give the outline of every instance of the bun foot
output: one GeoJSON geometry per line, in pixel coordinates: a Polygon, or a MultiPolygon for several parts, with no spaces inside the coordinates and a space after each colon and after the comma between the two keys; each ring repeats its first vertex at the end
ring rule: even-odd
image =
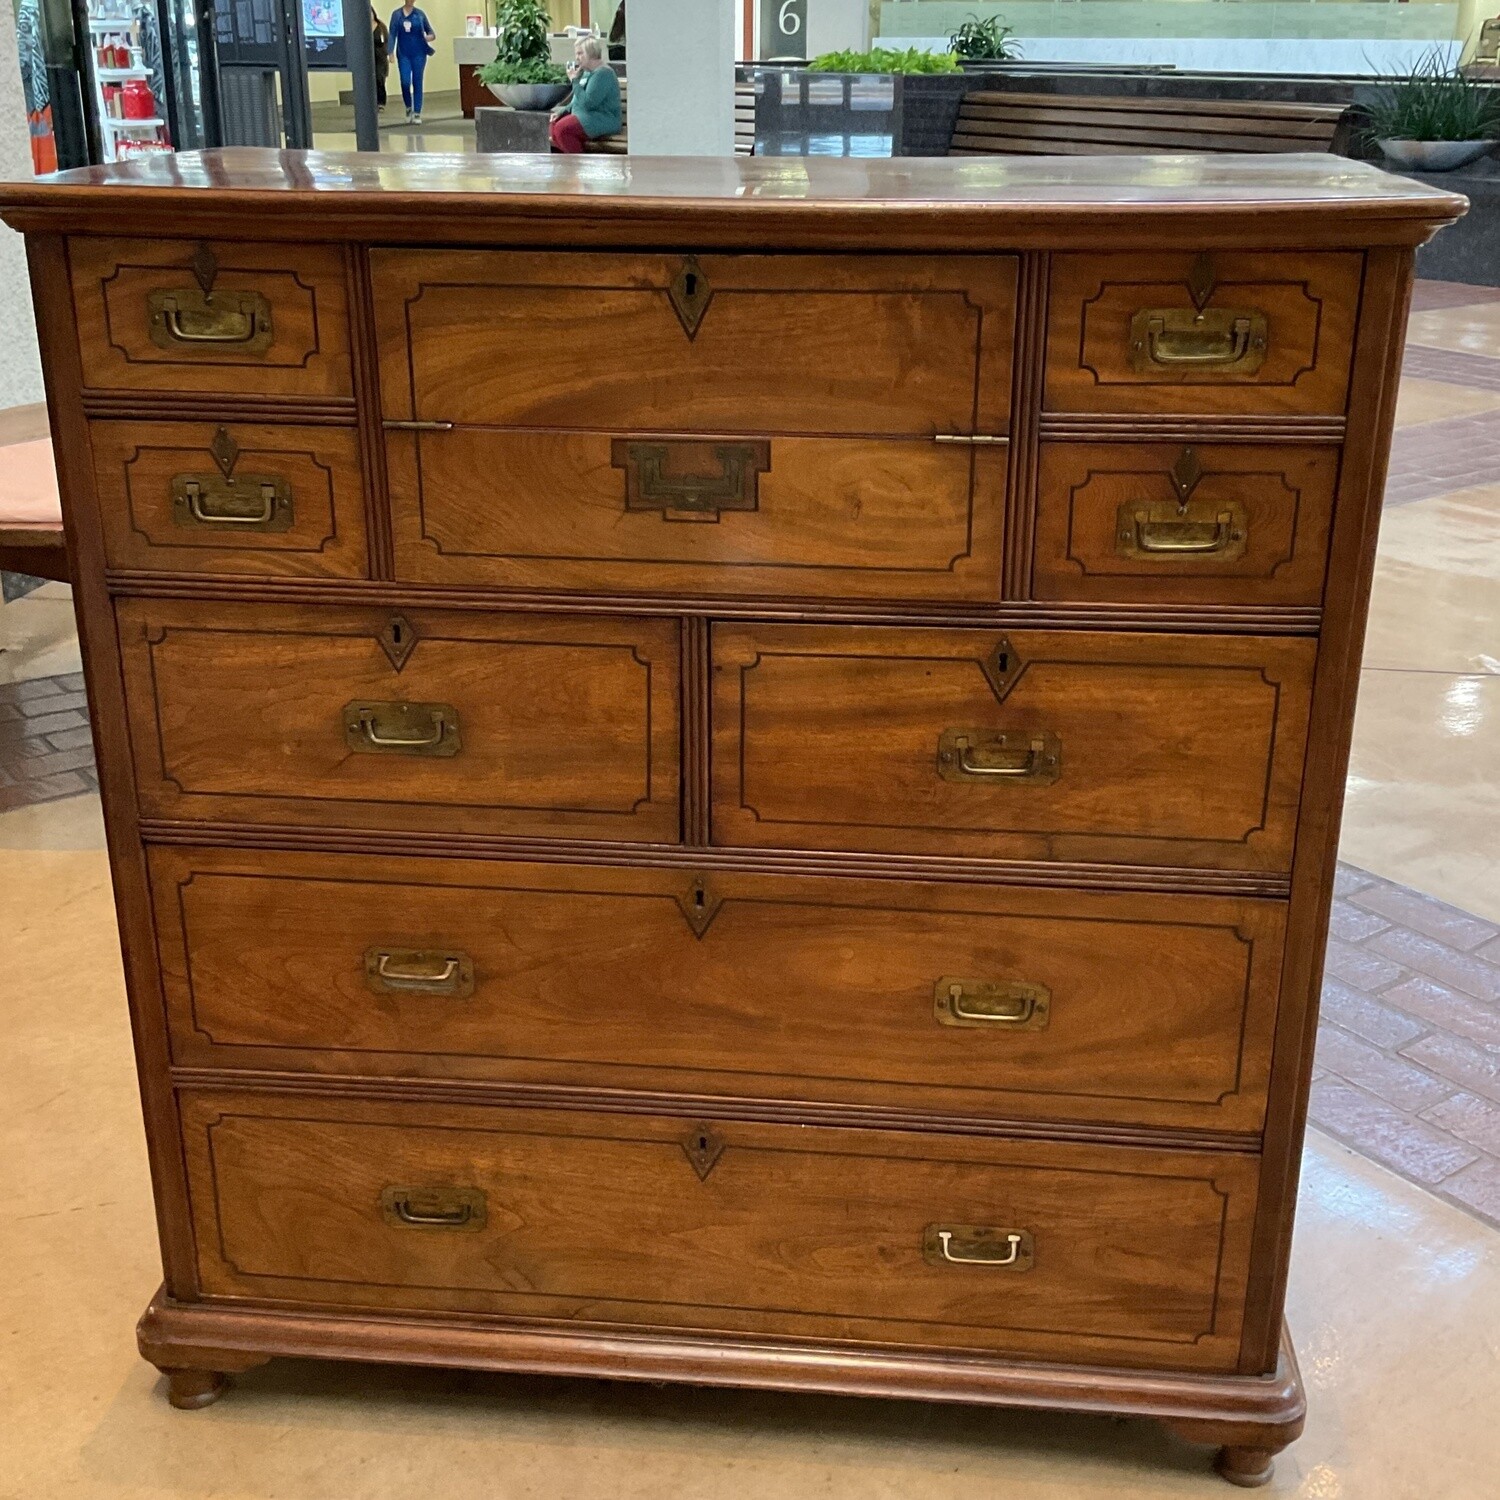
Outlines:
{"type": "Polygon", "coordinates": [[[1266,1485],[1272,1477],[1274,1469],[1274,1452],[1266,1449],[1238,1446],[1225,1446],[1220,1451],[1215,1462],[1216,1471],[1229,1483],[1239,1487],[1251,1488],[1266,1485]]]}
{"type": "Polygon", "coordinates": [[[162,1371],[168,1381],[167,1396],[171,1407],[183,1410],[198,1410],[214,1404],[226,1389],[226,1376],[218,1371],[180,1368],[170,1368],[162,1371]]]}

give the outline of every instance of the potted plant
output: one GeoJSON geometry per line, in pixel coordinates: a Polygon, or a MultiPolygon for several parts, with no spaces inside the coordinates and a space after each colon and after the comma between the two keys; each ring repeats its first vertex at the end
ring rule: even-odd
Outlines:
{"type": "Polygon", "coordinates": [[[959,59],[962,67],[975,68],[1016,59],[1022,54],[1020,44],[1014,40],[1014,31],[998,13],[982,20],[973,14],[949,36],[951,53],[959,59]]]}
{"type": "Polygon", "coordinates": [[[1500,132],[1500,91],[1478,84],[1451,66],[1443,55],[1435,51],[1422,59],[1409,75],[1395,81],[1366,108],[1370,118],[1368,132],[1391,162],[1412,170],[1447,171],[1464,165],[1491,151],[1500,132]]]}
{"type": "Polygon", "coordinates": [[[898,74],[903,75],[955,73],[960,71],[958,60],[952,53],[935,53],[914,47],[901,50],[877,48],[867,52],[839,51],[820,54],[807,64],[808,71],[867,75],[874,74],[898,74]]]}
{"type": "Polygon", "coordinates": [[[570,86],[565,69],[552,61],[549,47],[550,15],[544,0],[497,0],[496,13],[498,36],[496,59],[477,70],[477,76],[501,102],[517,110],[548,110],[566,96],[570,86]]]}

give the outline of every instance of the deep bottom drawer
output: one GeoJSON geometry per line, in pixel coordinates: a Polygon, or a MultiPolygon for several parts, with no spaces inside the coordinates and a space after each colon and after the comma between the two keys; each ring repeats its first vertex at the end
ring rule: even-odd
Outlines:
{"type": "Polygon", "coordinates": [[[1233,1370],[1238,1352],[1258,1161],[1243,1155],[471,1106],[409,1105],[207,1092],[184,1097],[184,1137],[204,1294],[349,1307],[432,1310],[952,1348],[1167,1368],[1233,1370]]]}

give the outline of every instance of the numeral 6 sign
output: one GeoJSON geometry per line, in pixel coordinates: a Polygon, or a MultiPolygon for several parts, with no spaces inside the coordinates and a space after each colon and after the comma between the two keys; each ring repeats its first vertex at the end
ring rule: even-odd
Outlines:
{"type": "Polygon", "coordinates": [[[763,60],[778,58],[806,58],[807,0],[761,0],[760,21],[760,53],[763,60]]]}

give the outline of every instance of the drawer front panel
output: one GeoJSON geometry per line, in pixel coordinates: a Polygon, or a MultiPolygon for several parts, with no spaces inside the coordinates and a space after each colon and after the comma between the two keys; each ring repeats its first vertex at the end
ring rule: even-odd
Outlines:
{"type": "Polygon", "coordinates": [[[1042,599],[1145,603],[1316,605],[1321,601],[1339,449],[1237,444],[1051,444],[1043,444],[1036,528],[1033,595],[1042,599]]]}
{"type": "Polygon", "coordinates": [[[1197,1369],[1232,1369],[1237,1358],[1257,1161],[1250,1156],[683,1120],[678,1118],[284,1099],[222,1092],[184,1096],[185,1145],[202,1285],[206,1294],[342,1306],[428,1308],[544,1319],[760,1332],[1197,1369]]]}
{"type": "Polygon", "coordinates": [[[343,255],[337,247],[310,245],[291,247],[224,242],[73,238],[68,245],[85,382],[93,389],[198,392],[347,398],[352,392],[348,309],[343,255]]]}
{"type": "Polygon", "coordinates": [[[389,249],[371,253],[386,418],[526,428],[868,436],[1007,431],[1017,262],[1009,257],[574,255],[389,249]]]}
{"type": "Polygon", "coordinates": [[[1360,254],[1335,253],[1298,256],[1294,273],[1286,257],[1269,253],[1069,254],[1052,257],[1045,407],[1056,412],[1130,412],[1211,415],[1298,413],[1335,414],[1344,410],[1362,273],[1360,254]]]}
{"type": "Polygon", "coordinates": [[[107,422],[91,425],[94,470],[109,567],[122,569],[235,575],[365,577],[367,572],[366,523],[357,438],[353,428],[291,425],[107,422]]]}
{"type": "Polygon", "coordinates": [[[720,624],[714,631],[713,835],[720,844],[1283,871],[1289,868],[1306,733],[1314,644],[1306,640],[1155,635],[720,624]]]}
{"type": "Polygon", "coordinates": [[[606,433],[461,427],[447,432],[390,432],[387,447],[398,576],[425,583],[735,595],[994,600],[999,595],[1007,465],[1004,445],[937,444],[928,437],[666,437],[639,441],[606,433]]]}
{"type": "Polygon", "coordinates": [[[147,816],[293,824],[676,842],[679,837],[678,633],[675,621],[382,610],[129,601],[118,606],[128,709],[142,806],[147,816]]]}
{"type": "Polygon", "coordinates": [[[1202,897],[1127,896],[714,873],[474,864],[459,869],[426,860],[156,848],[150,860],[175,1059],[180,1065],[503,1080],[870,1105],[971,1116],[1083,1119],[1114,1124],[1255,1131],[1262,1125],[1284,918],[1279,903],[1202,897]]]}

